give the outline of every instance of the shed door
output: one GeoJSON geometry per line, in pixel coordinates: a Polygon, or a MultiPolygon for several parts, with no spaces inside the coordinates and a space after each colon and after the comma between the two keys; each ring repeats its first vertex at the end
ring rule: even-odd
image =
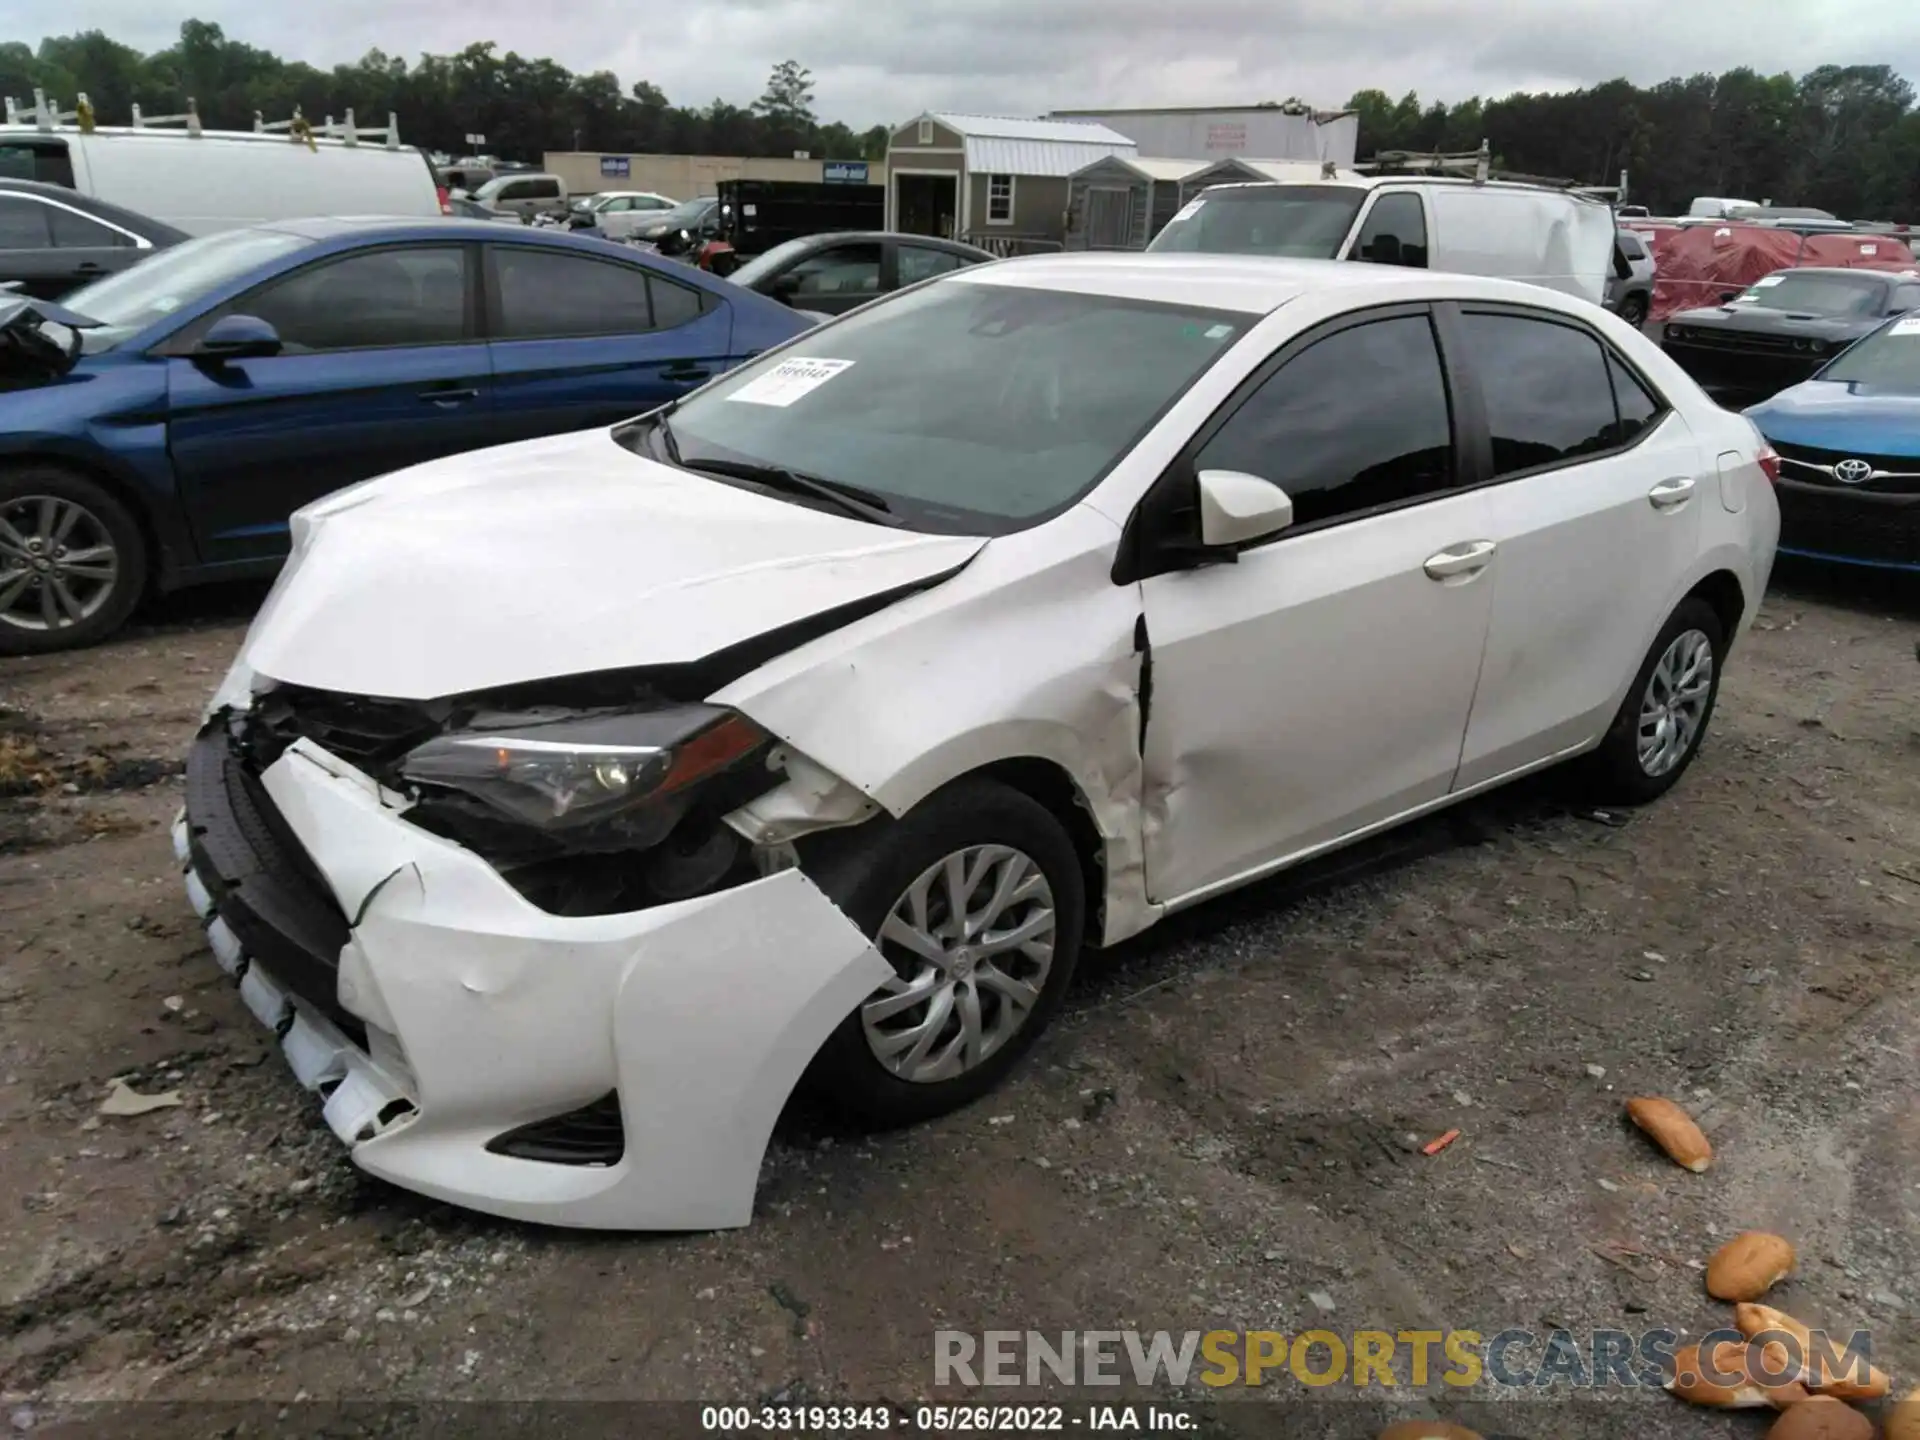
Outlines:
{"type": "Polygon", "coordinates": [[[1087,204],[1087,240],[1090,248],[1131,248],[1133,194],[1132,189],[1089,188],[1087,204]]]}

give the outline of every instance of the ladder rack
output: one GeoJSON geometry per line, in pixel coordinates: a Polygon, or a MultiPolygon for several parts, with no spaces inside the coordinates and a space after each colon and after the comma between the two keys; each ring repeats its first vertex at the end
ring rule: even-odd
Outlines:
{"type": "Polygon", "coordinates": [[[1361,173],[1377,175],[1442,175],[1469,179],[1476,185],[1499,181],[1557,189],[1608,203],[1622,203],[1628,195],[1628,172],[1622,169],[1618,185],[1608,186],[1585,185],[1572,179],[1494,170],[1489,140],[1483,139],[1478,149],[1470,152],[1419,152],[1398,150],[1378,152],[1372,161],[1354,166],[1361,173]]]}
{"type": "MultiPolygon", "coordinates": [[[[350,148],[368,140],[380,143],[389,151],[401,148],[397,115],[389,111],[386,126],[357,126],[353,109],[348,109],[338,124],[330,114],[319,127],[310,123],[297,105],[290,119],[269,122],[256,110],[251,133],[264,136],[277,135],[312,146],[318,138],[333,139],[350,148]]],[[[51,101],[43,88],[34,89],[32,106],[23,106],[10,96],[4,100],[7,125],[30,125],[43,132],[53,132],[71,124],[84,133],[92,133],[98,122],[87,94],[80,91],[74,111],[62,111],[57,101],[51,101]]],[[[130,127],[137,130],[179,128],[194,138],[205,133],[194,98],[188,96],[184,113],[159,116],[146,115],[138,104],[131,105],[130,127]]]]}

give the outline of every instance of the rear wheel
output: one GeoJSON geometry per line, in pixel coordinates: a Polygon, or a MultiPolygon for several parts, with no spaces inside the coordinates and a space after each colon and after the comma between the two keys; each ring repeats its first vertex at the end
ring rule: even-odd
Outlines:
{"type": "Polygon", "coordinates": [[[898,1126],[944,1114],[987,1093],[1013,1068],[1055,1013],[1072,975],[1082,937],[1085,896],[1080,864],[1064,828],[1043,806],[999,782],[969,779],[940,791],[899,821],[825,837],[805,858],[810,875],[874,942],[895,973],[846,1018],[821,1050],[809,1073],[809,1088],[837,1112],[867,1126],[898,1126]]]}
{"type": "Polygon", "coordinates": [[[1644,295],[1632,294],[1622,298],[1618,313],[1621,319],[1637,329],[1644,325],[1648,317],[1648,301],[1644,295]]]}
{"type": "Polygon", "coordinates": [[[32,465],[0,473],[0,654],[44,653],[93,645],[120,627],[138,602],[146,581],[147,559],[140,529],[118,497],[92,478],[56,466],[32,465]]]}
{"type": "Polygon", "coordinates": [[[1602,744],[1584,760],[1585,778],[1594,798],[1605,803],[1638,804],[1652,800],[1671,788],[1692,762],[1705,735],[1716,700],[1727,642],[1718,614],[1704,600],[1692,596],[1677,607],[1659,633],[1602,744]]]}

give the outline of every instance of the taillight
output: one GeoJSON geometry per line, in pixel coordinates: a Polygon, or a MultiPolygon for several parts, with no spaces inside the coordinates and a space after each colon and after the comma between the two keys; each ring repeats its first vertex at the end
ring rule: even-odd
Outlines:
{"type": "Polygon", "coordinates": [[[1771,445],[1763,443],[1757,455],[1757,462],[1770,484],[1777,484],[1780,476],[1781,458],[1771,445]]]}
{"type": "Polygon", "coordinates": [[[449,216],[454,213],[449,190],[443,186],[436,186],[437,197],[441,213],[449,216]]]}

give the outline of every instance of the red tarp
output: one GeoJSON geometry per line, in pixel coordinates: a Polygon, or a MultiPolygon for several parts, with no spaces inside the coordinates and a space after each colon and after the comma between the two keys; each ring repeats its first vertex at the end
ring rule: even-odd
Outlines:
{"type": "Polygon", "coordinates": [[[1661,321],[1680,310],[1718,305],[1726,292],[1743,290],[1759,279],[1781,269],[1798,266],[1861,268],[1896,271],[1917,269],[1914,253],[1903,240],[1890,236],[1849,233],[1802,234],[1763,226],[1702,224],[1693,226],[1637,225],[1629,227],[1646,236],[1656,262],[1656,283],[1651,316],[1661,321]]]}

